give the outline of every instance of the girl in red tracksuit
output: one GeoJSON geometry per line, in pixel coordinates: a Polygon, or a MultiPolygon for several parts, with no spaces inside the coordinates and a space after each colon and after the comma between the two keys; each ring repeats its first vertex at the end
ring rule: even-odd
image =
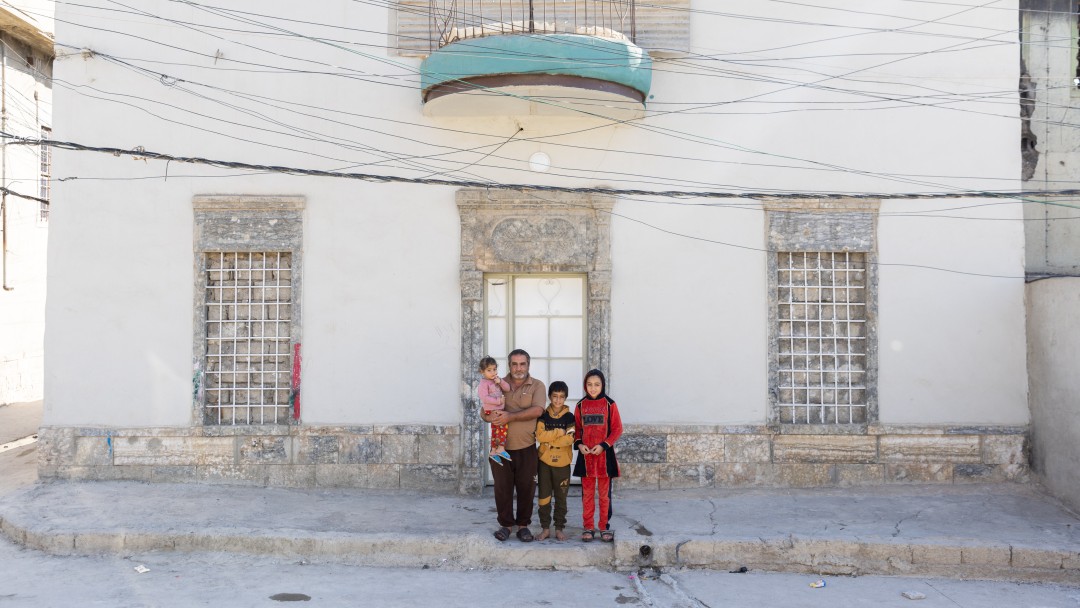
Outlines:
{"type": "Polygon", "coordinates": [[[619,468],[613,446],[622,434],[622,423],[616,403],[605,392],[606,382],[603,373],[595,369],[586,373],[584,385],[586,396],[579,401],[575,409],[575,449],[580,452],[574,466],[573,475],[582,478],[583,519],[584,532],[581,539],[587,543],[595,538],[594,519],[596,498],[599,503],[599,514],[598,527],[602,541],[612,542],[615,534],[608,528],[611,514],[611,479],[619,476],[619,468]]]}

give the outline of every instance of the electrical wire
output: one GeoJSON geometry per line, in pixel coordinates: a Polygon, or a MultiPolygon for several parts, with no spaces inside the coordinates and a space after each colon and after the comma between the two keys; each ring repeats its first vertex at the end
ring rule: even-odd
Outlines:
{"type": "MultiPolygon", "coordinates": [[[[770,155],[763,151],[755,150],[721,141],[714,138],[703,137],[691,134],[687,134],[676,130],[659,127],[642,125],[629,120],[623,121],[613,121],[608,124],[628,124],[649,131],[663,134],[687,141],[694,141],[700,144],[709,145],[750,153],[770,155]]],[[[872,172],[866,172],[815,161],[808,159],[800,159],[774,154],[770,156],[775,156],[812,164],[818,164],[842,171],[873,177],[872,172]]],[[[372,57],[368,54],[348,49],[342,49],[340,46],[320,41],[309,36],[297,34],[299,37],[317,42],[370,58],[376,61],[387,63],[387,60],[372,57]]],[[[198,7],[199,5],[189,0],[173,0],[184,4],[198,7]]],[[[942,187],[942,184],[924,183],[923,185],[934,187],[942,187]]],[[[579,112],[588,115],[596,115],[586,111],[577,110],[579,112]]],[[[127,6],[113,0],[108,1],[121,6],[127,6]]],[[[264,24],[258,24],[275,29],[281,30],[264,24]]],[[[244,45],[253,48],[258,48],[251,45],[244,45]]],[[[252,22],[248,18],[245,22],[252,22]]],[[[610,120],[602,116],[597,116],[605,119],[610,120]]],[[[905,181],[892,178],[896,181],[905,181]]],[[[894,60],[892,63],[900,60],[894,60]]],[[[581,132],[585,130],[574,131],[581,132]]]]}
{"type": "Polygon", "coordinates": [[[842,192],[753,192],[669,190],[665,191],[598,187],[577,187],[536,184],[506,184],[426,178],[412,178],[399,176],[346,172],[230,161],[200,157],[183,157],[141,149],[132,150],[111,147],[91,146],[68,141],[23,137],[0,131],[0,137],[19,144],[36,146],[45,145],[60,149],[106,153],[116,156],[136,156],[142,158],[205,165],[221,168],[248,169],[275,173],[351,179],[379,183],[403,183],[520,191],[525,190],[570,193],[669,197],[676,198],[737,198],[761,200],[816,199],[863,199],[884,200],[917,199],[925,200],[963,198],[1012,198],[1046,196],[1080,196],[1080,189],[1069,189],[1007,192],[972,190],[928,193],[924,192],[908,193],[883,192],[858,194],[842,192]]]}
{"type": "MultiPolygon", "coordinates": [[[[516,190],[532,197],[569,206],[585,206],[559,201],[552,201],[538,196],[536,192],[566,192],[584,194],[629,194],[678,197],[690,195],[700,197],[721,196],[728,198],[788,199],[796,196],[753,193],[696,193],[674,192],[646,192],[599,188],[566,188],[562,187],[454,182],[438,179],[412,179],[389,176],[377,176],[349,173],[336,173],[317,170],[256,165],[191,157],[185,158],[142,150],[124,150],[113,148],[94,147],[54,140],[32,140],[0,133],[0,137],[14,140],[19,143],[34,145],[44,144],[63,149],[101,152],[120,156],[125,155],[207,165],[225,168],[250,168],[268,172],[315,176],[347,178],[378,182],[418,183],[432,185],[450,185],[462,187],[477,187],[495,190],[516,190]]],[[[723,241],[674,231],[613,211],[606,211],[612,216],[627,220],[673,236],[760,253],[775,253],[772,250],[723,241]]],[[[975,277],[1024,280],[1025,276],[1017,276],[972,272],[920,264],[881,262],[872,262],[877,266],[928,270],[975,277]]],[[[874,198],[879,199],[902,198],[894,193],[880,196],[874,195],[822,197],[817,195],[812,198],[874,198]]],[[[925,199],[930,198],[957,198],[957,193],[942,193],[937,195],[917,194],[903,198],[925,199]]],[[[9,194],[31,200],[44,201],[39,198],[21,194],[4,188],[9,194]]],[[[1055,192],[1054,194],[1080,195],[1080,190],[1055,192]]],[[[1002,193],[982,193],[992,198],[1002,196],[1002,193]]],[[[979,192],[970,196],[981,196],[979,192]]]]}

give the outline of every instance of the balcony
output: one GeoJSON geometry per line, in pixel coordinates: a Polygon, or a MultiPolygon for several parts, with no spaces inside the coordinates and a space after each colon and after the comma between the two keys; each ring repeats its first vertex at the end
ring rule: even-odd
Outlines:
{"type": "Polygon", "coordinates": [[[642,117],[651,86],[652,62],[649,53],[635,44],[635,0],[431,0],[429,17],[430,53],[421,65],[421,91],[426,116],[571,116],[623,120],[642,117]]]}

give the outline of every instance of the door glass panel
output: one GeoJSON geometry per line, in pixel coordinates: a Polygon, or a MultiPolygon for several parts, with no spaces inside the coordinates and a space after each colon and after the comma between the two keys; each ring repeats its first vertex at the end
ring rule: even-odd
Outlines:
{"type": "Polygon", "coordinates": [[[543,284],[539,288],[541,294],[553,295],[551,305],[552,312],[556,315],[570,315],[579,316],[583,315],[584,300],[583,296],[584,280],[578,277],[563,277],[550,280],[557,283],[557,289],[543,284]]]}
{"type": "Polygon", "coordinates": [[[549,386],[551,382],[558,380],[565,382],[568,386],[569,392],[569,396],[567,402],[572,406],[574,402],[583,396],[583,363],[581,359],[556,359],[551,361],[550,366],[550,375],[547,382],[549,386]]]}
{"type": "Polygon", "coordinates": [[[547,318],[522,318],[518,317],[515,321],[515,330],[514,341],[517,346],[526,350],[534,361],[538,358],[544,358],[548,356],[548,336],[549,324],[547,318]]]}
{"type": "Polygon", "coordinates": [[[583,353],[582,343],[583,339],[582,327],[583,319],[579,317],[572,318],[551,318],[550,323],[550,357],[571,357],[580,358],[583,353]]]}
{"type": "Polygon", "coordinates": [[[514,282],[515,306],[515,313],[521,315],[564,316],[570,315],[578,316],[582,315],[583,305],[582,292],[584,281],[577,277],[541,277],[537,278],[516,278],[514,282]]]}
{"type": "Polygon", "coordinates": [[[487,314],[488,318],[499,317],[505,317],[508,311],[507,300],[507,289],[508,277],[493,277],[486,280],[487,294],[487,314]]]}
{"type": "Polygon", "coordinates": [[[487,325],[487,350],[486,354],[497,359],[505,359],[508,353],[506,346],[508,342],[506,323],[505,319],[499,318],[489,318],[487,325]]]}
{"type": "Polygon", "coordinates": [[[515,277],[514,284],[514,314],[519,315],[550,315],[550,296],[554,293],[551,287],[541,292],[540,285],[547,279],[515,277]]]}
{"type": "Polygon", "coordinates": [[[531,376],[545,383],[545,385],[549,384],[550,373],[549,372],[549,361],[545,359],[539,359],[532,357],[530,365],[530,376],[531,376]]]}

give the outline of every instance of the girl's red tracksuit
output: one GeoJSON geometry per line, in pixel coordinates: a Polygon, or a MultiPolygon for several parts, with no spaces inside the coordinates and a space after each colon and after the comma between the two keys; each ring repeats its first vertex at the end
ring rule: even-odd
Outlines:
{"type": "Polygon", "coordinates": [[[598,530],[607,530],[611,514],[610,479],[619,476],[619,469],[613,446],[622,434],[622,424],[618,409],[614,401],[601,392],[598,399],[583,398],[575,407],[575,450],[578,454],[572,475],[582,478],[583,526],[585,530],[593,530],[595,499],[599,497],[599,511],[598,530]],[[605,449],[599,454],[582,454],[578,449],[581,444],[590,447],[600,445],[605,449]]]}

